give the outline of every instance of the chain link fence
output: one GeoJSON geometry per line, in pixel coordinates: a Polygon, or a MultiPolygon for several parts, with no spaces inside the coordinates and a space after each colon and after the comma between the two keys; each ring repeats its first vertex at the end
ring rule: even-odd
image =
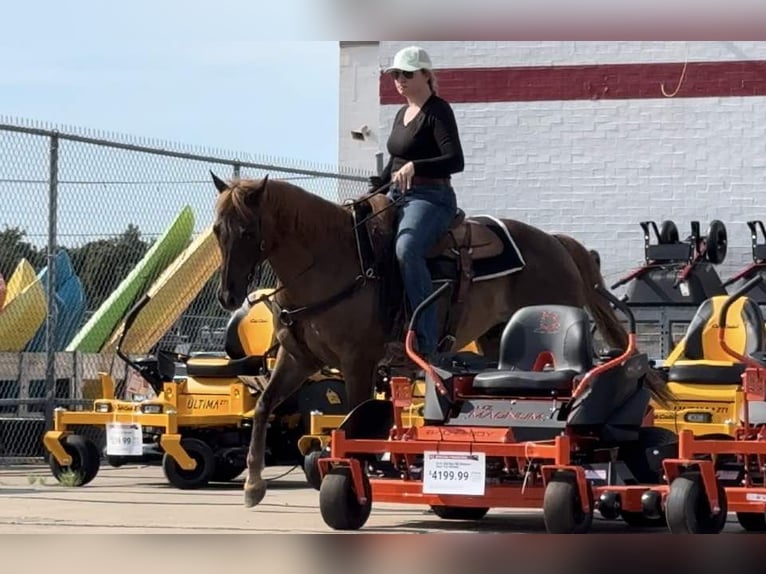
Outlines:
{"type": "MultiPolygon", "coordinates": [[[[55,407],[88,408],[88,383],[98,378],[98,371],[111,372],[119,382],[126,380],[126,367],[114,353],[116,330],[113,317],[121,318],[193,241],[202,242],[211,225],[216,194],[209,171],[221,177],[270,177],[290,180],[307,190],[338,203],[365,193],[369,174],[349,171],[340,172],[296,160],[274,165],[255,156],[96,133],[75,129],[63,130],[0,117],[0,272],[5,282],[5,301],[0,308],[0,462],[38,461],[45,454],[40,440],[55,407]]],[[[163,328],[153,339],[136,342],[132,352],[151,353],[158,347],[186,353],[223,350],[224,332],[229,316],[217,303],[218,263],[207,243],[209,255],[186,298],[177,301],[170,318],[156,319],[163,328]]],[[[265,267],[255,288],[274,287],[275,277],[265,267]]]]}

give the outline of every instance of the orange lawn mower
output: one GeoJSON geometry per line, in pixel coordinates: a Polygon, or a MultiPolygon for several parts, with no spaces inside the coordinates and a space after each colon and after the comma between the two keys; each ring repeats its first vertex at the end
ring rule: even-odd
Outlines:
{"type": "MultiPolygon", "coordinates": [[[[696,438],[690,430],[684,430],[679,434],[679,457],[664,460],[663,465],[669,486],[665,507],[669,530],[673,533],[719,533],[724,528],[728,512],[735,512],[739,523],[747,531],[766,532],[766,354],[762,349],[749,355],[742,355],[728,346],[724,338],[725,329],[719,329],[719,344],[733,357],[747,366],[742,375],[744,402],[741,414],[741,423],[732,441],[721,438],[696,438]]],[[[730,328],[727,319],[727,312],[734,301],[763,282],[763,276],[757,275],[732,294],[720,309],[719,323],[730,328]]]]}
{"type": "Polygon", "coordinates": [[[661,482],[661,459],[677,454],[677,436],[669,430],[644,426],[651,417],[650,394],[644,380],[650,368],[647,355],[636,351],[635,321],[629,308],[604,289],[598,291],[629,317],[630,329],[628,348],[595,356],[588,314],[581,308],[562,305],[536,305],[517,310],[503,329],[497,366],[488,367],[469,353],[439,354],[428,363],[413,350],[414,326],[423,309],[434,302],[450,284],[443,284],[414,311],[405,342],[407,354],[425,372],[426,390],[422,426],[404,426],[402,414],[411,403],[411,381],[404,377],[391,377],[391,400],[370,400],[353,409],[332,436],[330,456],[317,461],[321,477],[320,510],[326,524],[336,530],[359,530],[369,518],[373,502],[428,505],[442,519],[481,520],[491,508],[542,508],[547,531],[558,533],[588,532],[596,509],[607,519],[621,518],[632,526],[665,526],[661,512],[643,503],[642,494],[661,482]],[[598,499],[602,488],[619,495],[598,499]]]}

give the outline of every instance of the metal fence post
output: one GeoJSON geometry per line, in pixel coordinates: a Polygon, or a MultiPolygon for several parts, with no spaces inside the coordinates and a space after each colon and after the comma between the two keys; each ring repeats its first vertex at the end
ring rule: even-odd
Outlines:
{"type": "Polygon", "coordinates": [[[59,145],[59,134],[55,132],[50,136],[49,173],[49,198],[48,231],[47,262],[48,269],[46,335],[46,376],[45,413],[46,429],[52,428],[55,393],[55,334],[57,315],[55,301],[56,288],[55,275],[55,254],[57,246],[57,212],[59,145]]]}
{"type": "Polygon", "coordinates": [[[233,178],[235,179],[239,179],[240,177],[241,171],[241,167],[239,163],[236,161],[233,165],[233,178]]]}

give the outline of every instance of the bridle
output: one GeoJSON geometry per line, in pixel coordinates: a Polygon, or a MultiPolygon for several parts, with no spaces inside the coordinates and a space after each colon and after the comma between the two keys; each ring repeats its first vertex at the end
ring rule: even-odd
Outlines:
{"type": "MultiPolygon", "coordinates": [[[[262,274],[262,266],[266,259],[262,258],[260,263],[255,264],[248,275],[248,290],[247,301],[252,306],[262,302],[267,302],[274,308],[281,323],[286,327],[291,327],[298,319],[322,312],[334,306],[364,287],[373,278],[370,274],[360,273],[350,282],[340,290],[334,294],[317,302],[292,309],[284,308],[277,303],[275,296],[281,291],[286,289],[309,271],[315,267],[318,259],[314,258],[308,266],[270,293],[264,294],[252,299],[250,289],[257,272],[259,281],[262,274]]],[[[368,202],[375,196],[390,188],[391,181],[358,200],[344,203],[344,207],[352,208],[363,203],[368,202]]],[[[394,206],[400,204],[401,197],[377,212],[371,214],[357,223],[352,227],[354,231],[368,221],[394,206]]],[[[264,253],[266,249],[266,241],[261,239],[259,253],[264,253]]],[[[257,216],[259,233],[262,228],[259,215],[257,216]]],[[[329,249],[326,254],[330,254],[329,249]]]]}

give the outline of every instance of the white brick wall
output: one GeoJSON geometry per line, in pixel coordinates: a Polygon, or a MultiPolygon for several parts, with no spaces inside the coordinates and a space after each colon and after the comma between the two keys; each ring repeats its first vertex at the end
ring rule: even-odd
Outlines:
{"type": "Polygon", "coordinates": [[[413,41],[380,42],[379,60],[381,67],[388,65],[396,51],[407,45],[416,44],[426,48],[436,67],[477,67],[565,65],[607,63],[680,62],[687,60],[692,61],[717,61],[759,59],[766,57],[766,42],[614,42],[592,41],[476,42],[425,42],[413,41]]]}
{"type": "MultiPolygon", "coordinates": [[[[547,230],[568,232],[601,253],[604,275],[612,282],[643,261],[643,240],[639,220],[674,218],[683,237],[689,233],[692,218],[700,221],[703,234],[712,218],[724,220],[729,233],[729,255],[718,271],[725,278],[750,259],[748,219],[766,219],[766,208],[760,211],[766,185],[766,98],[752,97],[454,104],[466,158],[466,170],[454,178],[460,204],[470,214],[487,213],[523,220],[547,230]]],[[[651,42],[413,42],[380,42],[377,66],[386,66],[395,52],[404,45],[419,43],[429,51],[436,67],[485,67],[531,65],[766,59],[766,42],[655,43],[651,42]]],[[[377,96],[366,103],[370,112],[379,108],[380,150],[385,151],[385,141],[398,105],[379,106],[377,96]]],[[[352,156],[341,150],[341,162],[352,156]]]]}
{"type": "Polygon", "coordinates": [[[381,139],[379,109],[379,84],[378,47],[377,42],[373,43],[342,43],[340,54],[340,75],[339,98],[340,105],[339,122],[339,160],[343,167],[366,170],[373,174],[376,170],[376,154],[385,148],[386,133],[381,139]],[[353,139],[350,131],[357,130],[364,125],[368,126],[372,132],[362,141],[353,139]]]}

